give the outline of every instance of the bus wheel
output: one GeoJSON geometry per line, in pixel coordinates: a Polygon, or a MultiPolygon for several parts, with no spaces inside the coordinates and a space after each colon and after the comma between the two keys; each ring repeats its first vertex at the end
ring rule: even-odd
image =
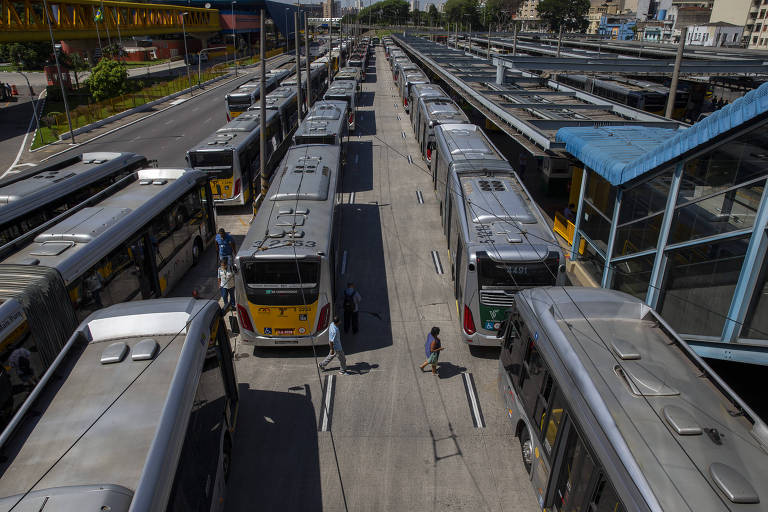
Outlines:
{"type": "Polygon", "coordinates": [[[533,444],[529,436],[527,428],[524,428],[521,434],[520,439],[522,460],[524,464],[526,470],[528,474],[530,474],[532,465],[533,453],[533,444]]]}
{"type": "Polygon", "coordinates": [[[192,252],[192,265],[194,266],[198,264],[202,251],[202,244],[200,240],[196,239],[193,245],[192,252]]]}

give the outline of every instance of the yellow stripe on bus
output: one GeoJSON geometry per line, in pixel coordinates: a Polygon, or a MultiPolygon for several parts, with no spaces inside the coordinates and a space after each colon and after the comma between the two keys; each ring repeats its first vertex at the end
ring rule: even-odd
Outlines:
{"type": "Polygon", "coordinates": [[[277,337],[282,336],[307,336],[313,333],[313,325],[317,309],[318,301],[308,305],[290,306],[270,306],[248,303],[251,317],[254,321],[254,328],[258,334],[277,337]]]}

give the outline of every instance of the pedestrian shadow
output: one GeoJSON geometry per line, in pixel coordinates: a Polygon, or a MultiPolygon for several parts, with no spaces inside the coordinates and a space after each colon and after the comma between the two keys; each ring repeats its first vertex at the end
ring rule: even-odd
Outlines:
{"type": "Polygon", "coordinates": [[[440,379],[447,379],[455,377],[460,374],[467,370],[465,367],[459,366],[449,362],[438,362],[438,375],[440,379]]]}
{"type": "MultiPolygon", "coordinates": [[[[370,364],[363,361],[352,364],[347,359],[347,371],[352,374],[360,375],[364,375],[368,373],[373,369],[379,368],[379,364],[370,364]]],[[[326,366],[324,371],[332,373],[342,369],[338,363],[338,359],[334,359],[328,366],[326,366]]],[[[350,355],[346,351],[345,355],[350,355]]]]}

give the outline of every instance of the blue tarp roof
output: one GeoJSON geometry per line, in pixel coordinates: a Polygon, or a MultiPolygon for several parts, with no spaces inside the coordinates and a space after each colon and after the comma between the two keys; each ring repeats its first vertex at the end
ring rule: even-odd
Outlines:
{"type": "Polygon", "coordinates": [[[768,111],[768,82],[687,129],[673,129],[629,126],[589,127],[568,127],[559,129],[555,139],[566,144],[566,150],[583,163],[615,186],[623,184],[645,173],[661,166],[673,159],[750,120],[768,111]]]}

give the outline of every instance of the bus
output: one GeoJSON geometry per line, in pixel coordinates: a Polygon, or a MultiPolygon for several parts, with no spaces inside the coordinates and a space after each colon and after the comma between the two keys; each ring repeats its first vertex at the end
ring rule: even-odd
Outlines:
{"type": "Polygon", "coordinates": [[[326,101],[344,101],[347,105],[347,117],[348,129],[351,133],[355,131],[356,106],[357,98],[357,92],[356,83],[351,80],[334,80],[329,87],[323,98],[326,101]]]}
{"type": "MultiPolygon", "coordinates": [[[[265,101],[265,106],[267,110],[272,110],[277,112],[280,121],[282,140],[289,138],[296,127],[298,123],[298,111],[297,92],[295,88],[279,87],[266,96],[265,101]]],[[[256,104],[249,108],[249,112],[260,112],[260,105],[256,104]]]]}
{"type": "MultiPolygon", "coordinates": [[[[251,111],[236,118],[217,130],[186,153],[186,159],[190,167],[203,171],[210,176],[216,206],[241,206],[247,204],[260,187],[254,185],[260,178],[260,111],[251,111]]],[[[276,110],[268,110],[266,121],[266,150],[265,161],[268,161],[272,153],[282,142],[282,129],[280,116],[276,110]]]]}
{"type": "Polygon", "coordinates": [[[338,250],[339,220],[335,212],[341,196],[337,189],[340,182],[341,166],[341,149],[339,145],[316,144],[301,144],[289,149],[249,230],[236,256],[237,273],[235,279],[237,310],[241,340],[245,344],[262,346],[327,344],[329,323],[334,311],[336,257],[338,250]]]}
{"type": "Polygon", "coordinates": [[[335,74],[334,80],[354,80],[356,83],[356,89],[358,93],[362,92],[362,77],[361,72],[359,68],[344,67],[339,70],[339,72],[335,74]]]}
{"type": "Polygon", "coordinates": [[[448,98],[437,96],[422,96],[419,100],[419,104],[414,104],[414,110],[418,110],[417,118],[419,123],[416,128],[416,139],[420,146],[422,158],[430,165],[433,153],[436,145],[435,138],[435,126],[442,124],[469,124],[470,122],[468,118],[458,105],[448,98]]]}
{"type": "Polygon", "coordinates": [[[0,510],[110,511],[115,512],[144,511],[223,511],[227,488],[239,402],[231,345],[222,313],[216,301],[180,298],[143,301],[115,305],[90,314],[68,339],[60,355],[45,374],[26,403],[0,437],[3,456],[0,466],[0,510]]]}
{"type": "MultiPolygon", "coordinates": [[[[248,110],[248,108],[259,100],[260,96],[261,78],[260,77],[249,80],[232,91],[225,98],[225,102],[227,110],[227,122],[231,121],[248,110]]],[[[290,60],[274,69],[267,71],[265,78],[265,89],[267,93],[271,92],[287,76],[295,71],[295,58],[290,60]]]]}
{"type": "Polygon", "coordinates": [[[214,241],[215,221],[212,197],[206,173],[187,169],[142,169],[134,173],[130,184],[106,198],[85,204],[56,224],[42,226],[30,234],[29,242],[10,256],[0,259],[0,362],[8,366],[22,352],[29,352],[24,368],[15,368],[7,379],[0,379],[0,394],[5,400],[1,417],[5,418],[23,402],[33,384],[53,362],[67,338],[82,320],[95,310],[115,303],[166,296],[191,266],[198,262],[204,249],[214,241]],[[14,356],[16,349],[23,350],[14,356]]]}
{"type": "Polygon", "coordinates": [[[565,256],[539,209],[515,172],[478,126],[471,124],[446,124],[435,127],[436,148],[432,163],[443,228],[450,254],[450,262],[462,338],[471,345],[499,346],[496,331],[515,301],[515,296],[522,288],[565,284],[565,256]]]}
{"type": "Polygon", "coordinates": [[[400,75],[398,85],[401,101],[402,104],[406,113],[409,113],[411,106],[409,102],[411,87],[416,84],[427,84],[431,82],[421,70],[405,70],[400,75]]]}
{"type": "Polygon", "coordinates": [[[293,139],[294,144],[331,144],[341,146],[344,137],[347,133],[348,125],[346,115],[348,104],[344,101],[327,101],[323,100],[316,103],[296,130],[293,139]]]}
{"type": "Polygon", "coordinates": [[[423,84],[415,84],[411,87],[409,103],[415,107],[409,110],[410,119],[414,133],[418,133],[419,119],[419,111],[418,107],[420,98],[434,96],[444,98],[450,98],[439,85],[431,83],[425,83],[423,84]]]}
{"type": "Polygon", "coordinates": [[[768,427],[652,308],[626,293],[599,288],[545,287],[521,291],[500,334],[503,341],[499,362],[499,387],[507,414],[521,445],[521,458],[542,509],[561,512],[580,511],[768,511],[765,480],[768,469],[768,427]]]}
{"type": "Polygon", "coordinates": [[[149,163],[145,157],[134,153],[100,152],[83,153],[66,159],[57,163],[36,167],[31,171],[4,179],[0,184],[0,247],[8,243],[79,204],[140,168],[146,167],[149,163]]]}

